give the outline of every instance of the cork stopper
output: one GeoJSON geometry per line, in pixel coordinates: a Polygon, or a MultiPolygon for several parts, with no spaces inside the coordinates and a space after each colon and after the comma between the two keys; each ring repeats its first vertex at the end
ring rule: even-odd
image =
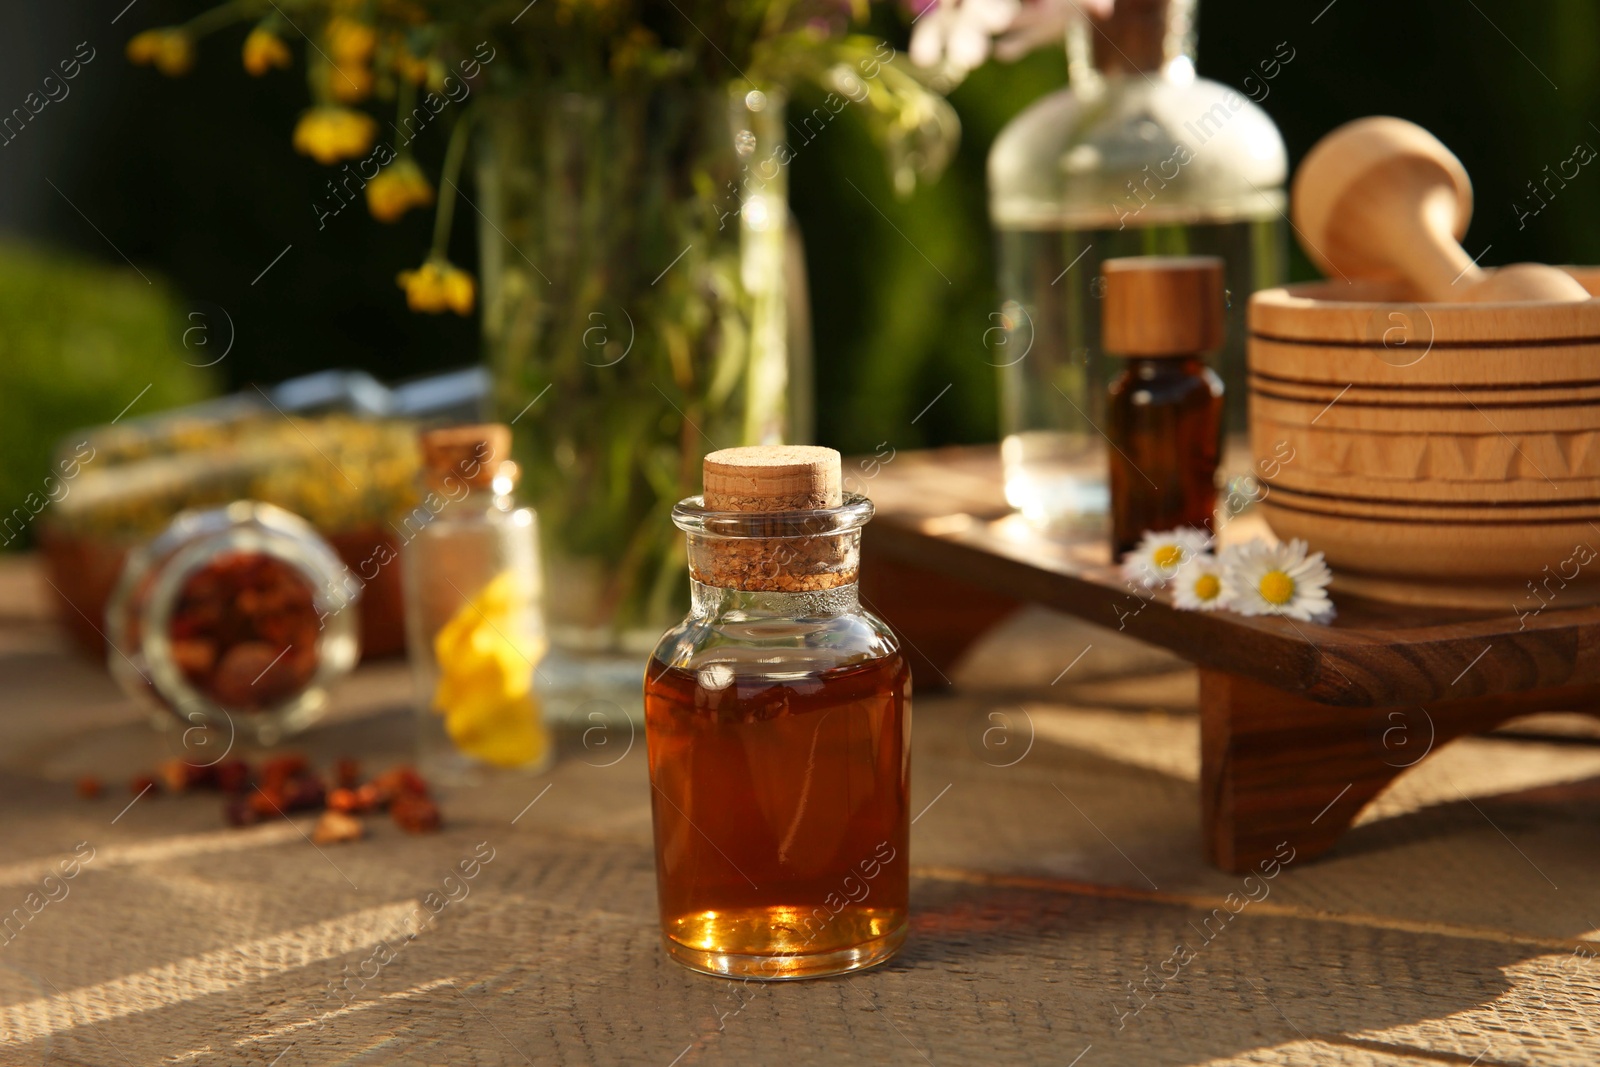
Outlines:
{"type": "Polygon", "coordinates": [[[419,439],[423,469],[432,484],[442,484],[446,478],[455,478],[474,488],[488,488],[509,463],[512,430],[506,424],[488,423],[441,428],[423,432],[419,439]]]}
{"type": "Polygon", "coordinates": [[[1223,260],[1212,256],[1163,257],[1147,256],[1109,259],[1101,267],[1105,287],[1102,314],[1103,349],[1110,354],[1135,357],[1191,356],[1221,347],[1225,306],[1223,260]]]}
{"type": "Polygon", "coordinates": [[[703,463],[704,505],[710,511],[773,512],[835,508],[842,504],[841,456],[835,449],[816,446],[753,446],[723,449],[707,455],[703,463]]]}
{"type": "Polygon", "coordinates": [[[810,446],[757,446],[726,449],[710,453],[703,463],[703,506],[708,513],[750,512],[749,519],[728,520],[738,532],[691,534],[688,541],[690,570],[695,580],[711,586],[750,591],[805,592],[838,588],[857,580],[859,521],[847,530],[840,527],[838,510],[843,503],[840,454],[833,449],[810,446]],[[806,514],[827,510],[827,515],[806,514]]]}

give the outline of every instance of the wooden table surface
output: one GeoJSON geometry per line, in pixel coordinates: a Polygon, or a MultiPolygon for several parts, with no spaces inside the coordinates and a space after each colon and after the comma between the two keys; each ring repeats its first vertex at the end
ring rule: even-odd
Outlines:
{"type": "MultiPolygon", "coordinates": [[[[953,674],[951,693],[918,698],[913,759],[913,934],[902,957],[880,970],[842,979],[764,987],[705,978],[670,963],[658,949],[643,736],[571,736],[549,775],[447,794],[443,832],[414,838],[379,820],[363,843],[315,848],[304,836],[310,820],[228,830],[213,795],[131,797],[123,781],[163,758],[168,746],[94,665],[75,658],[49,622],[28,561],[0,560],[0,921],[0,1064],[647,1064],[1124,1064],[1595,1065],[1600,1052],[1600,747],[1489,737],[1458,742],[1398,780],[1331,858],[1249,879],[1212,871],[1199,858],[1194,674],[1130,646],[1119,653],[1146,666],[1130,681],[1084,666],[1052,689],[1064,622],[1037,614],[1012,621],[953,674]],[[71,783],[90,771],[114,784],[100,800],[77,799],[71,783]],[[423,931],[407,938],[407,915],[454,894],[423,931]],[[67,881],[45,880],[75,850],[92,857],[67,881]],[[493,852],[470,883],[449,880],[459,862],[493,852]],[[326,991],[351,975],[343,1001],[326,991]]],[[[396,662],[365,667],[339,691],[336,712],[298,746],[321,761],[356,752],[374,767],[405,758],[410,738],[407,675],[396,662]]]]}

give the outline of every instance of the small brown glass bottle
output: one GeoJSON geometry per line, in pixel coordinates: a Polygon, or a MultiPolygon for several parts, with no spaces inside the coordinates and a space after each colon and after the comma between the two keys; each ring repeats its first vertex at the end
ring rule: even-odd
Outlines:
{"type": "Polygon", "coordinates": [[[1222,445],[1223,384],[1202,357],[1222,344],[1225,299],[1222,260],[1216,257],[1148,257],[1109,259],[1104,266],[1103,344],[1106,351],[1127,361],[1109,387],[1108,424],[1113,555],[1115,559],[1136,546],[1145,531],[1190,527],[1211,531],[1216,495],[1215,479],[1222,445]]]}
{"type": "Polygon", "coordinates": [[[710,974],[766,980],[833,975],[882,963],[898,949],[907,933],[911,677],[893,632],[860,606],[857,584],[861,530],[874,510],[865,496],[841,493],[840,455],[829,448],[776,446],[725,449],[705,457],[705,495],[678,503],[672,517],[686,534],[693,595],[692,614],[661,638],[646,672],[645,707],[660,912],[665,949],[679,963],[710,974]]]}

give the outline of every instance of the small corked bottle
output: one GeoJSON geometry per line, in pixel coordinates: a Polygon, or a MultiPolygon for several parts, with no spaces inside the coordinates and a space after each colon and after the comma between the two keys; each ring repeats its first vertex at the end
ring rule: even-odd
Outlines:
{"type": "Polygon", "coordinates": [[[1108,423],[1113,557],[1135,548],[1145,531],[1190,527],[1211,531],[1217,490],[1215,482],[1222,444],[1223,383],[1203,358],[1222,344],[1225,301],[1222,259],[1207,256],[1161,257],[1115,258],[1104,263],[1103,345],[1108,354],[1124,358],[1124,368],[1109,386],[1108,423]]]}
{"type": "Polygon", "coordinates": [[[512,501],[519,470],[510,457],[511,432],[504,424],[482,424],[427,431],[421,435],[423,502],[400,523],[409,655],[417,688],[420,763],[427,775],[449,783],[471,783],[490,767],[533,773],[548,767],[552,751],[533,682],[538,663],[546,648],[535,512],[512,501]]]}
{"type": "Polygon", "coordinates": [[[874,511],[865,496],[842,494],[840,455],[827,448],[771,446],[727,449],[709,454],[704,463],[704,495],[677,504],[673,520],[687,535],[693,601],[690,615],[661,639],[646,671],[645,700],[659,901],[665,948],[676,961],[709,974],[760,979],[812,978],[872,966],[892,956],[907,930],[911,678],[897,639],[885,624],[860,607],[857,584],[861,530],[874,511]]]}

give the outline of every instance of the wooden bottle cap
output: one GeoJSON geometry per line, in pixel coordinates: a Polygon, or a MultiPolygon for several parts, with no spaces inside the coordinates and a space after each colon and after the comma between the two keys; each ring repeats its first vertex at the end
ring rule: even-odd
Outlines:
{"type": "Polygon", "coordinates": [[[816,446],[751,446],[722,449],[706,456],[703,464],[704,506],[711,511],[771,512],[835,508],[842,505],[841,455],[834,449],[816,446]]]}
{"type": "Polygon", "coordinates": [[[423,432],[419,440],[423,467],[429,479],[437,483],[448,477],[454,477],[475,488],[488,488],[510,459],[511,429],[506,424],[488,423],[441,428],[423,432]]]}
{"type": "Polygon", "coordinates": [[[1223,260],[1212,256],[1163,257],[1146,256],[1109,259],[1101,267],[1105,287],[1102,308],[1102,338],[1104,350],[1110,354],[1135,357],[1192,355],[1214,350],[1222,344],[1225,303],[1223,260]]]}

